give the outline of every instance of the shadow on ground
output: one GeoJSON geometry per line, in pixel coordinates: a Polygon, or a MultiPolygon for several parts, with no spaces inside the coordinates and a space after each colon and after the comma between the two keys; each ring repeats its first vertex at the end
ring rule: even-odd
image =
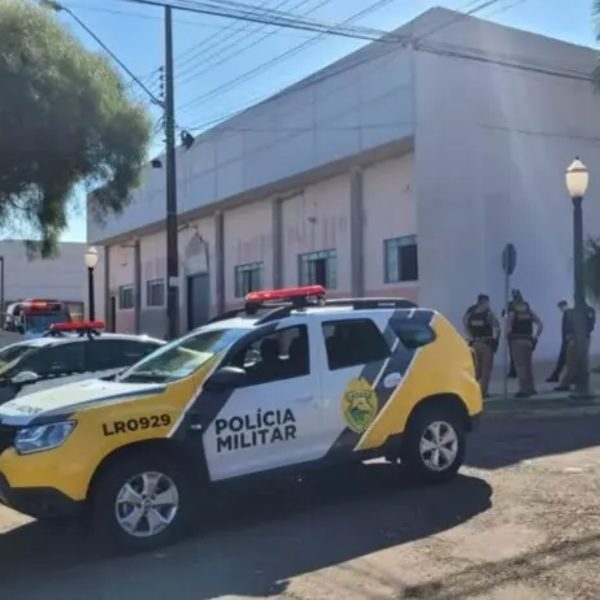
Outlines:
{"type": "Polygon", "coordinates": [[[480,429],[470,437],[466,463],[471,466],[486,469],[497,469],[529,459],[575,451],[600,445],[600,415],[586,415],[546,417],[514,418],[508,413],[502,416],[484,416],[480,429]]]}
{"type": "Polygon", "coordinates": [[[91,549],[86,533],[55,524],[33,523],[0,535],[0,581],[6,597],[49,598],[111,597],[144,598],[167,597],[176,593],[177,598],[216,598],[227,595],[268,596],[283,592],[290,578],[350,560],[380,550],[430,536],[460,524],[490,508],[492,490],[486,482],[474,477],[460,476],[446,485],[421,488],[411,487],[400,478],[398,468],[384,462],[313,474],[301,482],[278,481],[241,493],[220,495],[210,512],[211,525],[182,543],[155,553],[130,557],[102,558],[91,549]]]}
{"type": "MultiPolygon", "coordinates": [[[[556,571],[563,567],[568,568],[577,563],[600,558],[600,534],[594,534],[575,540],[569,540],[539,548],[534,551],[525,553],[514,558],[483,564],[478,564],[453,574],[445,575],[443,579],[436,580],[420,585],[405,588],[399,597],[405,599],[450,600],[459,600],[472,597],[485,598],[496,589],[512,584],[531,584],[533,579],[548,572],[560,577],[556,571]]],[[[595,585],[593,590],[585,590],[579,586],[578,597],[597,597],[597,590],[595,585]]]]}

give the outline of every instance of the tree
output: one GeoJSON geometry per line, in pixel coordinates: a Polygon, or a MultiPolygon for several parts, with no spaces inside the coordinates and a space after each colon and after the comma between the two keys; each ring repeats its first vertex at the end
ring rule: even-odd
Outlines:
{"type": "Polygon", "coordinates": [[[91,208],[97,217],[120,211],[127,205],[131,189],[137,185],[150,135],[150,124],[144,109],[129,98],[123,80],[104,57],[86,50],[49,11],[22,0],[0,0],[0,228],[14,223],[24,224],[35,232],[42,256],[51,254],[67,224],[66,214],[73,191],[81,183],[93,189],[91,208]]]}

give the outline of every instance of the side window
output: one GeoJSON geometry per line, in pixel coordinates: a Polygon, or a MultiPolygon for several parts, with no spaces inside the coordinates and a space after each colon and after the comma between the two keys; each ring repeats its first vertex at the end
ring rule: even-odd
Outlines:
{"type": "Polygon", "coordinates": [[[390,356],[390,349],[382,334],[374,322],[368,319],[362,320],[332,321],[323,323],[323,331],[327,353],[329,369],[335,370],[382,360],[390,356]]]}
{"type": "Polygon", "coordinates": [[[108,340],[97,339],[86,342],[87,370],[94,371],[108,370],[132,365],[156,348],[147,343],[138,342],[131,340],[108,340]]]}
{"type": "Polygon", "coordinates": [[[253,385],[265,383],[308,375],[310,371],[308,332],[306,326],[297,326],[280,330],[255,340],[236,353],[229,362],[230,365],[242,368],[246,371],[249,385],[253,385]]]}
{"type": "Polygon", "coordinates": [[[57,345],[39,352],[25,361],[21,366],[20,370],[30,370],[35,372],[42,377],[50,377],[82,372],[84,371],[84,356],[81,343],[75,342],[74,343],[62,344],[57,345]]]}
{"type": "Polygon", "coordinates": [[[393,330],[400,339],[405,347],[409,349],[415,349],[426,345],[434,341],[436,337],[435,333],[428,324],[415,322],[407,320],[391,321],[391,326],[393,330]]]}

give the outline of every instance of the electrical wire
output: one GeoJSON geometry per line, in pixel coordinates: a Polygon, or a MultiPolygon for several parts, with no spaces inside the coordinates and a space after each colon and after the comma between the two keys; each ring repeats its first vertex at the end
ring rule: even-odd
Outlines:
{"type": "Polygon", "coordinates": [[[153,103],[162,107],[162,102],[148,88],[123,62],[102,40],[102,39],[77,16],[75,12],[68,7],[54,0],[43,0],[42,5],[50,8],[58,12],[64,11],[68,14],[97,42],[122,69],[146,94],[153,103]]]}
{"type": "Polygon", "coordinates": [[[385,41],[390,42],[394,41],[388,32],[371,28],[345,28],[313,20],[299,19],[295,16],[279,16],[276,11],[262,10],[255,6],[238,3],[225,3],[245,7],[241,9],[234,9],[228,8],[222,4],[199,2],[181,4],[182,0],[118,0],[129,3],[152,6],[168,7],[190,12],[230,18],[245,21],[249,21],[274,25],[281,27],[323,33],[336,36],[371,41],[385,41]]]}
{"type": "MultiPolygon", "coordinates": [[[[266,33],[259,38],[247,44],[243,47],[222,57],[222,53],[229,49],[233,49],[243,40],[253,36],[258,31],[268,26],[262,26],[251,33],[241,38],[237,42],[219,50],[205,59],[209,64],[205,65],[199,72],[196,65],[189,69],[178,75],[182,78],[178,81],[179,87],[187,83],[225,63],[267,40],[278,33],[277,29],[266,33]],[[210,60],[216,58],[219,60],[211,63],[210,60]]],[[[333,0],[322,0],[321,2],[302,14],[309,14],[331,2],[333,0]]],[[[311,0],[301,0],[294,8],[298,8],[311,0]]]]}
{"type": "MultiPolygon", "coordinates": [[[[261,74],[275,65],[282,62],[324,39],[325,35],[321,33],[308,40],[307,40],[260,64],[243,74],[230,80],[195,98],[185,103],[179,107],[179,112],[184,112],[189,110],[193,106],[207,102],[214,97],[232,89],[241,83],[243,83],[261,74]]],[[[379,0],[379,1],[353,15],[341,23],[347,24],[375,11],[390,3],[395,0],[379,0]]],[[[395,46],[392,51],[395,51],[395,46]]]]}

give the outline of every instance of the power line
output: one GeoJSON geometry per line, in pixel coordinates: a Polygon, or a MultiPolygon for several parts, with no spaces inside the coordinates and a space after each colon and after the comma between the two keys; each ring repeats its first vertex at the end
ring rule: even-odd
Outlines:
{"type": "Polygon", "coordinates": [[[227,3],[215,5],[214,3],[200,2],[181,4],[182,0],[119,0],[128,3],[153,6],[168,7],[200,14],[206,14],[245,21],[249,21],[273,25],[280,27],[323,33],[336,36],[371,41],[378,41],[391,42],[395,41],[389,32],[370,28],[345,28],[312,20],[300,19],[292,15],[288,16],[283,13],[261,9],[255,6],[238,3],[227,3]],[[225,4],[229,4],[244,7],[243,9],[228,8],[225,4]]]}
{"type": "Polygon", "coordinates": [[[148,96],[154,104],[162,107],[162,103],[146,86],[98,36],[69,8],[54,0],[41,0],[40,4],[49,8],[57,12],[63,11],[70,15],[110,56],[127,74],[148,96]]]}
{"type": "MultiPolygon", "coordinates": [[[[278,30],[269,31],[256,40],[254,40],[243,47],[225,56],[220,56],[223,52],[236,46],[244,39],[251,37],[261,29],[266,28],[266,26],[262,26],[254,31],[226,47],[219,50],[212,54],[205,60],[209,61],[214,58],[219,58],[216,62],[206,65],[198,72],[195,66],[180,75],[184,76],[179,83],[180,86],[200,76],[238,56],[242,53],[258,45],[267,39],[277,34],[278,30]]],[[[320,3],[302,14],[309,14],[331,2],[333,0],[322,0],[320,3]]],[[[305,4],[311,0],[303,0],[294,7],[297,8],[305,4]]]]}
{"type": "MultiPolygon", "coordinates": [[[[243,74],[226,82],[207,92],[187,102],[180,107],[180,111],[189,110],[190,107],[206,102],[215,96],[234,88],[239,84],[249,80],[269,69],[276,64],[286,60],[318,42],[325,37],[325,34],[321,33],[306,41],[301,43],[257,66],[243,74]]],[[[348,24],[374,11],[395,0],[379,0],[379,1],[346,19],[342,24],[348,24]]],[[[395,52],[396,47],[392,48],[395,52]]]]}

